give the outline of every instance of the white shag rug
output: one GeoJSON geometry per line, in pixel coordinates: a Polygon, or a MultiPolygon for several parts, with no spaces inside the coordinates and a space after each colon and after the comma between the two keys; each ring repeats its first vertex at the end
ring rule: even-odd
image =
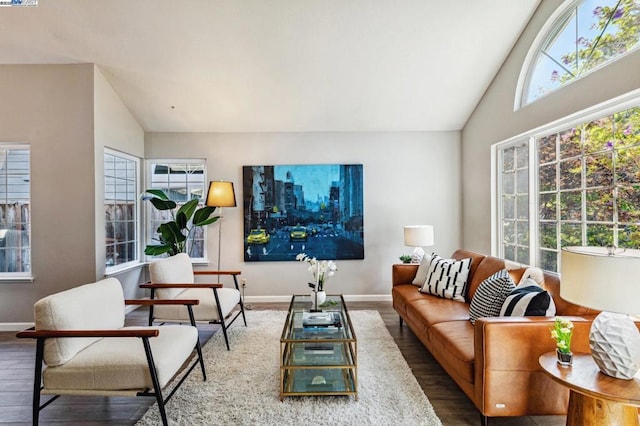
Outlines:
{"type": "MultiPolygon", "coordinates": [[[[286,316],[285,311],[247,311],[247,328],[239,320],[230,327],[229,334],[231,351],[226,350],[221,332],[217,332],[203,348],[208,381],[204,382],[198,366],[165,407],[170,425],[408,425],[442,425],[397,347],[378,312],[374,311],[351,311],[350,315],[358,341],[358,402],[353,397],[341,396],[309,397],[286,397],[282,403],[279,399],[279,341],[286,316]]],[[[159,412],[155,403],[136,425],[161,425],[159,412]]]]}

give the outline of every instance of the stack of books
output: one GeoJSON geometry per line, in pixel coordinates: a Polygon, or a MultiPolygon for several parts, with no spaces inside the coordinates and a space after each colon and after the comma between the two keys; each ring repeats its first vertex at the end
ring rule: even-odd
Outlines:
{"type": "Polygon", "coordinates": [[[342,327],[340,312],[303,312],[302,321],[303,328],[313,328],[317,327],[322,328],[338,328],[342,327]]]}

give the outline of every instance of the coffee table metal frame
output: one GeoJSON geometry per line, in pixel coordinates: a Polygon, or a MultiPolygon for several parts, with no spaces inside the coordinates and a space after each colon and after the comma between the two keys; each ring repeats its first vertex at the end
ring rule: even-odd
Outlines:
{"type": "Polygon", "coordinates": [[[311,396],[346,395],[358,400],[357,365],[357,340],[345,302],[342,295],[327,295],[327,302],[323,305],[322,312],[336,312],[340,319],[340,326],[303,326],[302,322],[303,312],[311,312],[312,300],[310,295],[293,295],[280,339],[280,392],[279,397],[282,402],[287,396],[311,396]]]}

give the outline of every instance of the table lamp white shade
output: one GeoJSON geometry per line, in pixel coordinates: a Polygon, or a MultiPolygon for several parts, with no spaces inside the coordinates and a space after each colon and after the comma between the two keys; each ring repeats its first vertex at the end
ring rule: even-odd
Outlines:
{"type": "Polygon", "coordinates": [[[434,245],[434,228],[430,225],[409,225],[404,227],[404,242],[406,246],[415,247],[412,257],[412,262],[419,263],[424,255],[423,247],[432,246],[434,245]]]}
{"type": "Polygon", "coordinates": [[[560,297],[575,304],[602,311],[593,322],[590,334],[590,346],[594,360],[602,372],[610,376],[623,379],[632,379],[640,368],[640,334],[634,322],[627,314],[634,315],[640,313],[640,250],[597,247],[564,247],[561,253],[561,274],[560,297]]]}

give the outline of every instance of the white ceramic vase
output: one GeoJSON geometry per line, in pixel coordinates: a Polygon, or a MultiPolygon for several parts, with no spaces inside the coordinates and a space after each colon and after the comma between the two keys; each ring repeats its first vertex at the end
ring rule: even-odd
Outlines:
{"type": "Polygon", "coordinates": [[[323,304],[326,300],[326,292],[324,291],[317,291],[319,292],[312,291],[310,297],[311,295],[311,300],[314,311],[315,310],[321,309],[318,307],[323,304]]]}

